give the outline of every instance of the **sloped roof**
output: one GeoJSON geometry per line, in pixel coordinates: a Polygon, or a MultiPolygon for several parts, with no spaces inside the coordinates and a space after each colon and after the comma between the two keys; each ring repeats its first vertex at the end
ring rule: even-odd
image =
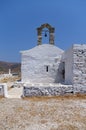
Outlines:
{"type": "Polygon", "coordinates": [[[43,44],[38,46],[37,46],[29,50],[21,51],[20,53],[23,55],[27,55],[33,57],[45,57],[43,56],[52,57],[57,57],[58,55],[58,58],[60,54],[61,55],[64,51],[63,50],[59,48],[54,45],[47,44],[43,44]]]}

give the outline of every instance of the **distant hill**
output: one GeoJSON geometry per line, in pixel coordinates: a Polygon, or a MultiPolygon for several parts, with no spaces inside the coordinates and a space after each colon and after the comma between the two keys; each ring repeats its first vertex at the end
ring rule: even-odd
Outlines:
{"type": "Polygon", "coordinates": [[[0,61],[0,74],[4,73],[8,73],[10,68],[13,74],[14,73],[20,73],[21,69],[21,65],[22,64],[18,63],[13,62],[15,63],[12,62],[8,62],[0,61]]]}

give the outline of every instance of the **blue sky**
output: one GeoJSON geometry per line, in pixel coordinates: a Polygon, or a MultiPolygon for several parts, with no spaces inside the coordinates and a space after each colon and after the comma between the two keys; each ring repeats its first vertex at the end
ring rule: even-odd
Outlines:
{"type": "Polygon", "coordinates": [[[86,44],[86,0],[0,0],[0,61],[20,62],[20,60],[21,60],[19,51],[24,50],[26,50],[35,47],[37,44],[37,35],[36,28],[40,26],[41,24],[48,23],[54,27],[55,27],[55,45],[62,49],[66,50],[72,46],[72,44],[86,44]]]}

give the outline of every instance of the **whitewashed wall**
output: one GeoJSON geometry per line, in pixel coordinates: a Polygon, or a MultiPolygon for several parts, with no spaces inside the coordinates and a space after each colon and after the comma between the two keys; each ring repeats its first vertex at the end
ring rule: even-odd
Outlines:
{"type": "Polygon", "coordinates": [[[64,54],[62,58],[62,59],[65,63],[65,84],[73,84],[73,47],[71,47],[71,48],[64,52],[64,54]]]}
{"type": "Polygon", "coordinates": [[[0,83],[0,96],[7,97],[8,97],[7,86],[7,84],[5,83],[0,83]]]}
{"type": "Polygon", "coordinates": [[[21,52],[22,56],[21,65],[22,78],[22,82],[33,82],[38,83],[43,82],[41,83],[45,82],[48,83],[59,82],[58,79],[61,80],[58,77],[60,76],[58,75],[57,74],[61,58],[63,52],[64,51],[60,49],[53,45],[45,44],[37,46],[36,47],[30,50],[24,51],[21,52]],[[46,70],[46,66],[48,66],[48,73],[46,70]]]}

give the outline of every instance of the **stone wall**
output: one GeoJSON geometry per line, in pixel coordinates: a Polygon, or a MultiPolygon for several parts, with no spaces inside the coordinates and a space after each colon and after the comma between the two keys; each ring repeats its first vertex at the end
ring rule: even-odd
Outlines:
{"type": "Polygon", "coordinates": [[[85,44],[77,45],[75,44],[73,47],[73,57],[74,61],[73,68],[73,83],[75,87],[76,91],[85,91],[86,93],[86,45],[85,44]]]}
{"type": "Polygon", "coordinates": [[[71,47],[71,48],[64,52],[63,56],[62,57],[62,62],[63,60],[65,67],[64,65],[65,71],[65,84],[73,84],[73,47],[71,47]]]}
{"type": "Polygon", "coordinates": [[[69,50],[65,51],[64,55],[63,56],[63,60],[65,63],[65,83],[68,84],[72,84],[74,87],[74,92],[76,92],[85,93],[86,91],[86,45],[84,44],[78,45],[80,44],[74,44],[69,50]]]}
{"type": "Polygon", "coordinates": [[[55,85],[51,86],[47,85],[48,86],[40,86],[34,85],[36,86],[24,86],[23,89],[23,95],[24,97],[37,96],[55,96],[69,94],[73,94],[74,93],[74,89],[72,85],[67,86],[69,85],[63,85],[53,86],[55,85]]]}

